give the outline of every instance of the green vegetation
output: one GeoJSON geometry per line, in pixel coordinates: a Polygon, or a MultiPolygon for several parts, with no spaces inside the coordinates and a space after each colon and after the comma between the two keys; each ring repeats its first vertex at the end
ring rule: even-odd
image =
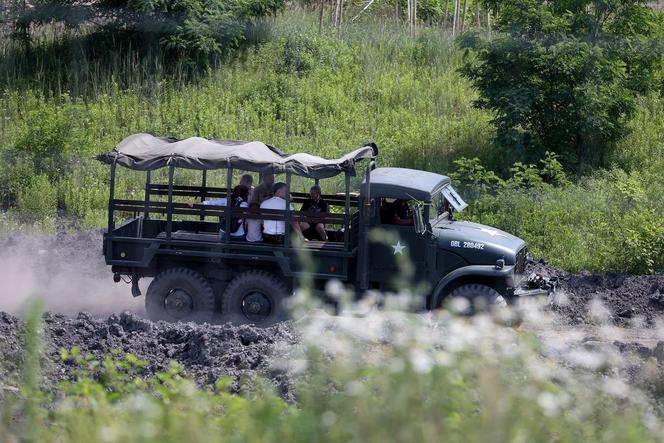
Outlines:
{"type": "Polygon", "coordinates": [[[654,11],[640,0],[571,0],[551,2],[539,0],[519,0],[508,2],[494,1],[497,12],[495,27],[503,33],[492,39],[486,39],[475,33],[462,36],[462,47],[469,48],[473,56],[465,65],[463,72],[479,90],[481,95],[478,106],[495,112],[494,122],[497,128],[496,142],[502,149],[516,152],[516,157],[530,161],[539,157],[547,150],[559,153],[567,166],[582,171],[609,164],[610,150],[629,130],[628,124],[635,110],[638,95],[657,91],[663,86],[664,22],[661,14],[654,11]]]}
{"type": "MultiPolygon", "coordinates": [[[[371,139],[380,145],[380,164],[424,169],[449,174],[456,171],[472,206],[464,216],[514,232],[528,241],[534,252],[569,270],[655,272],[664,270],[662,229],[664,146],[664,101],[657,90],[630,100],[633,118],[620,118],[622,139],[611,141],[611,148],[601,155],[606,169],[578,176],[579,164],[564,145],[543,144],[531,154],[494,145],[497,132],[492,122],[498,114],[472,106],[480,97],[460,71],[465,64],[463,52],[439,29],[421,29],[415,40],[395,31],[390,23],[361,21],[344,26],[340,35],[318,34],[317,16],[295,9],[276,18],[268,41],[198,64],[166,57],[165,52],[144,52],[110,47],[103,58],[82,49],[81,39],[53,28],[33,37],[29,54],[17,50],[16,43],[4,39],[0,45],[0,83],[5,86],[0,95],[0,204],[5,211],[1,236],[19,225],[55,230],[57,214],[73,217],[86,227],[104,226],[107,194],[107,168],[90,159],[95,154],[106,151],[130,133],[145,132],[183,137],[194,136],[263,140],[290,152],[303,151],[334,157],[371,139]],[[567,180],[557,181],[545,173],[545,180],[532,182],[534,170],[527,165],[545,159],[545,150],[556,154],[567,180]],[[464,176],[464,159],[474,159],[497,176],[490,186],[477,188],[476,178],[464,176]]],[[[141,175],[122,171],[119,195],[140,197],[143,185],[141,175]]],[[[182,173],[175,178],[180,183],[199,181],[195,174],[182,173]]],[[[600,112],[600,121],[608,122],[608,116],[600,112]]],[[[653,82],[662,74],[652,70],[653,82]]],[[[322,183],[332,189],[337,183],[322,183]]]]}
{"type": "MultiPolygon", "coordinates": [[[[428,325],[421,317],[383,314],[380,318],[358,319],[364,327],[371,321],[375,337],[365,331],[359,336],[313,322],[303,330],[305,343],[294,357],[307,364],[296,373],[295,403],[283,401],[268,382],[258,379],[246,380],[239,396],[228,393],[230,380],[221,378],[213,390],[202,390],[182,376],[182,367],[174,363],[167,372],[143,378],[145,363],[133,355],[116,353],[100,361],[75,349],[61,351],[61,357],[78,370],[75,380],[60,385],[55,396],[39,390],[39,322],[34,311],[27,324],[25,388],[20,394],[7,390],[1,403],[0,433],[4,441],[49,442],[253,442],[280,441],[298,442],[399,441],[485,441],[488,435],[495,441],[580,441],[639,442],[658,441],[662,431],[661,416],[638,387],[626,385],[600,357],[601,371],[559,366],[554,359],[541,356],[538,341],[526,332],[516,332],[484,320],[473,323],[445,316],[428,325]],[[335,350],[334,358],[330,358],[330,348],[335,350]]],[[[639,375],[647,387],[661,386],[661,381],[646,374],[639,375]]]]}
{"type": "MultiPolygon", "coordinates": [[[[105,39],[110,40],[120,39],[144,47],[162,47],[172,55],[203,55],[218,54],[239,46],[252,32],[262,18],[275,13],[284,6],[283,0],[206,0],[191,0],[186,2],[174,0],[93,0],[83,4],[69,0],[42,0],[29,5],[25,2],[14,1],[11,10],[11,21],[15,29],[14,36],[23,43],[24,49],[29,53],[32,36],[31,27],[57,22],[70,29],[93,28],[91,34],[84,37],[98,44],[105,39]]],[[[115,40],[112,45],[120,44],[115,40]]]]}
{"type": "Polygon", "coordinates": [[[510,178],[504,181],[492,171],[487,170],[476,160],[463,159],[456,162],[457,168],[453,176],[463,182],[462,190],[471,197],[473,204],[462,217],[498,227],[528,240],[530,249],[535,256],[547,258],[555,265],[573,272],[587,270],[644,273],[653,273],[664,269],[664,224],[662,220],[664,205],[661,190],[664,186],[664,178],[656,171],[647,172],[641,171],[628,173],[620,169],[600,172],[572,184],[567,179],[554,157],[549,155],[537,165],[517,163],[512,169],[510,178]]]}

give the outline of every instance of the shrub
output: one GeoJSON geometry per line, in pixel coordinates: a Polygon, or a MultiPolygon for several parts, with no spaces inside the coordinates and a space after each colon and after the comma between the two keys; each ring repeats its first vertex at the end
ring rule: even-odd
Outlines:
{"type": "Polygon", "coordinates": [[[635,110],[635,96],[656,90],[661,79],[661,59],[664,49],[662,43],[661,15],[639,0],[551,2],[541,0],[491,1],[497,12],[495,27],[503,33],[495,39],[487,40],[476,34],[461,37],[461,45],[472,53],[461,72],[480,90],[479,107],[493,111],[497,129],[496,142],[503,148],[517,153],[517,157],[529,160],[539,157],[547,150],[554,150],[561,154],[566,164],[584,172],[599,165],[606,166],[615,144],[629,132],[629,121],[635,110]]]}
{"type": "Polygon", "coordinates": [[[26,220],[35,221],[55,217],[57,213],[57,190],[51,183],[46,175],[41,174],[35,176],[26,187],[18,190],[17,195],[17,208],[21,216],[26,220]]]}

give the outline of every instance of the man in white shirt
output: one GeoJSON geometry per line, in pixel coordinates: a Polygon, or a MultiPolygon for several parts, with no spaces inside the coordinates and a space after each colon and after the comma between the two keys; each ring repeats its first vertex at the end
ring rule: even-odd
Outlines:
{"type": "MultiPolygon", "coordinates": [[[[282,182],[274,184],[274,196],[264,201],[260,205],[260,209],[265,209],[286,210],[286,200],[289,191],[287,185],[282,182]]],[[[285,231],[285,222],[277,220],[264,220],[263,225],[263,238],[266,242],[273,243],[283,243],[285,231]]],[[[298,222],[291,222],[292,228],[299,236],[303,238],[301,228],[298,222]]],[[[292,203],[289,210],[294,211],[292,203]]]]}

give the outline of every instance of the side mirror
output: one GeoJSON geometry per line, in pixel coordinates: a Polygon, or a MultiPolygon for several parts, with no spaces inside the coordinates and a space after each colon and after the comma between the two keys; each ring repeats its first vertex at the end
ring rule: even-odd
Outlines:
{"type": "Polygon", "coordinates": [[[413,213],[414,219],[414,224],[415,230],[418,234],[422,234],[427,231],[425,222],[424,221],[422,212],[423,206],[419,204],[415,206],[413,213]]]}

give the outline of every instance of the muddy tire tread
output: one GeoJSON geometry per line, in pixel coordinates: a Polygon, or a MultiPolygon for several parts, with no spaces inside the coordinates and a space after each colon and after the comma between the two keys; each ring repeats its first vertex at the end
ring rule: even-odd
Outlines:
{"type": "Polygon", "coordinates": [[[191,295],[196,298],[197,311],[192,314],[191,321],[206,322],[211,322],[215,309],[215,299],[214,292],[210,284],[204,276],[198,272],[188,268],[182,267],[174,267],[159,273],[151,283],[147,290],[145,302],[146,311],[150,319],[155,321],[159,320],[174,321],[168,318],[168,314],[162,311],[159,305],[163,304],[163,301],[153,300],[157,295],[150,296],[156,291],[163,290],[160,286],[163,282],[176,277],[186,278],[195,286],[199,286],[201,290],[191,295]],[[150,305],[155,304],[154,308],[150,305]]]}

